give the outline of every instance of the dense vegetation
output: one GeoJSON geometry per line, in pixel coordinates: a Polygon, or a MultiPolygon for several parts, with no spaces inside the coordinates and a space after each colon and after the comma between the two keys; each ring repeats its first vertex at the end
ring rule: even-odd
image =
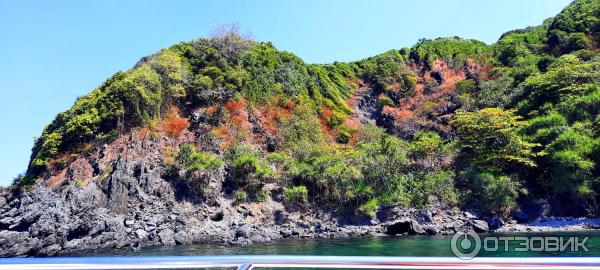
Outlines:
{"type": "Polygon", "coordinates": [[[18,186],[31,185],[33,181],[65,168],[73,158],[90,153],[96,145],[111,141],[122,133],[142,127],[156,129],[173,107],[189,118],[193,111],[202,115],[188,126],[186,120],[179,126],[196,131],[197,141],[180,144],[175,160],[167,171],[179,171],[178,177],[188,182],[189,196],[205,196],[209,175],[224,171],[227,191],[232,193],[238,202],[266,200],[269,196],[262,188],[269,182],[288,187],[283,196],[286,204],[297,207],[322,202],[339,211],[355,211],[373,215],[379,207],[397,204],[422,206],[434,200],[453,205],[476,208],[484,212],[506,215],[516,211],[521,204],[546,198],[557,212],[578,215],[597,215],[600,184],[600,55],[598,49],[600,21],[600,0],[577,0],[558,15],[539,26],[507,32],[493,45],[457,38],[421,40],[413,47],[390,51],[361,61],[323,65],[307,64],[291,53],[279,51],[269,43],[260,43],[245,39],[234,32],[178,44],[143,59],[131,70],[117,73],[88,95],[78,99],[71,109],[59,114],[36,141],[27,175],[14,182],[18,186]],[[379,97],[378,111],[385,107],[407,110],[410,97],[419,94],[417,84],[425,85],[425,95],[435,95],[445,78],[432,71],[433,81],[426,78],[437,61],[443,61],[454,71],[467,73],[466,78],[455,83],[449,94],[424,104],[421,122],[435,120],[449,125],[449,131],[418,124],[410,134],[394,134],[386,121],[377,121],[377,125],[355,124],[354,109],[348,101],[359,87],[366,85],[379,97]],[[248,120],[259,113],[265,119],[258,126],[248,120]],[[220,145],[212,148],[199,146],[202,139],[220,145]],[[443,101],[457,104],[440,113],[443,101]]]}

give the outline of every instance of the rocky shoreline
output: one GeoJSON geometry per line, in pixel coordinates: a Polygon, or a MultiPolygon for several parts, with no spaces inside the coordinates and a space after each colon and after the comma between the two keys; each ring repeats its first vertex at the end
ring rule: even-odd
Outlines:
{"type": "Polygon", "coordinates": [[[557,217],[550,217],[546,218],[541,218],[532,222],[522,223],[508,223],[494,231],[499,233],[522,232],[553,232],[576,231],[583,231],[596,230],[600,229],[600,219],[594,218],[579,218],[557,217]]]}
{"type": "Polygon", "coordinates": [[[289,211],[279,202],[272,200],[266,202],[235,205],[227,198],[219,198],[219,207],[183,202],[156,200],[146,200],[132,204],[127,211],[121,213],[99,206],[96,198],[98,189],[93,183],[83,188],[70,188],[61,194],[45,188],[38,188],[16,197],[5,191],[0,198],[0,256],[6,257],[19,256],[55,256],[101,249],[137,249],[149,246],[219,243],[225,245],[245,245],[283,238],[329,238],[358,237],[375,235],[418,234],[448,234],[475,226],[485,230],[484,221],[473,221],[455,209],[435,214],[430,210],[392,208],[378,212],[378,217],[358,216],[337,216],[318,210],[289,211]]]}
{"type": "Polygon", "coordinates": [[[505,224],[500,218],[485,218],[454,208],[445,208],[440,205],[433,205],[424,209],[409,209],[401,207],[382,208],[374,218],[361,215],[335,215],[321,209],[288,211],[281,203],[274,200],[258,203],[233,204],[227,197],[220,198],[216,206],[150,199],[129,205],[128,210],[121,213],[99,206],[94,192],[98,190],[94,183],[82,188],[70,188],[61,194],[45,188],[37,188],[17,197],[4,190],[0,197],[0,257],[25,256],[55,256],[107,249],[139,249],[144,247],[214,243],[225,245],[246,245],[284,238],[341,238],[392,235],[448,235],[459,231],[474,230],[478,232],[517,232],[597,229],[600,220],[570,219],[557,219],[517,225],[513,220],[505,224]]]}
{"type": "Polygon", "coordinates": [[[422,209],[405,208],[400,206],[379,209],[374,217],[357,214],[340,213],[321,205],[310,203],[297,207],[292,207],[283,203],[283,188],[275,183],[265,185],[263,190],[269,194],[265,201],[237,203],[233,195],[223,187],[223,171],[211,177],[208,185],[213,191],[199,201],[182,195],[177,184],[162,177],[164,171],[160,149],[162,140],[121,138],[88,160],[84,159],[77,160],[67,167],[64,175],[49,178],[27,189],[0,189],[0,257],[53,256],[112,249],[138,249],[146,247],[214,243],[225,245],[246,245],[284,238],[332,238],[416,234],[431,235],[452,234],[458,231],[473,230],[478,232],[497,231],[528,231],[530,227],[518,225],[512,220],[505,222],[497,217],[486,217],[437,203],[433,200],[428,206],[422,209]]]}

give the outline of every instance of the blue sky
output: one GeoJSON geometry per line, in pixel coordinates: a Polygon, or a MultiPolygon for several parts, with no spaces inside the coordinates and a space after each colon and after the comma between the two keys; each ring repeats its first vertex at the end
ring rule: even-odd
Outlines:
{"type": "Polygon", "coordinates": [[[0,0],[0,185],[8,185],[12,178],[26,169],[33,140],[58,112],[68,109],[77,97],[88,93],[116,71],[128,69],[141,57],[176,43],[208,35],[215,24],[238,22],[243,30],[251,31],[256,40],[273,42],[279,49],[291,51],[310,63],[356,60],[377,54],[393,48],[409,47],[419,39],[454,35],[493,43],[505,31],[540,24],[546,18],[553,16],[568,4],[571,0],[515,0],[493,1],[471,0],[354,1],[348,0],[258,1],[123,1],[113,0],[91,1],[16,1],[0,0]]]}

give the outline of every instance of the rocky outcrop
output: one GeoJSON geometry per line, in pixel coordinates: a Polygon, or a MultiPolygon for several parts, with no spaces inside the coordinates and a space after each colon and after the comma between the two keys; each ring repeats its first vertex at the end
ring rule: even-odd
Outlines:
{"type": "Polygon", "coordinates": [[[284,206],[279,197],[281,187],[274,183],[264,187],[271,194],[265,202],[235,204],[233,199],[222,190],[224,178],[223,172],[208,176],[208,185],[212,192],[200,198],[193,199],[188,196],[181,196],[177,180],[165,178],[164,158],[161,149],[178,145],[185,138],[153,137],[137,133],[119,138],[112,143],[101,147],[86,160],[81,158],[65,169],[65,178],[41,181],[28,190],[0,190],[0,256],[51,256],[107,249],[136,249],[151,246],[196,244],[214,242],[224,244],[246,245],[282,238],[318,237],[323,238],[360,237],[372,235],[429,234],[450,234],[460,230],[479,228],[479,223],[469,223],[470,217],[456,209],[447,209],[438,204],[422,210],[397,207],[382,209],[373,217],[362,215],[342,215],[314,205],[307,208],[293,210],[284,206]]]}
{"type": "MultiPolygon", "coordinates": [[[[47,188],[37,187],[18,196],[4,191],[0,197],[1,210],[0,217],[0,256],[50,256],[106,249],[136,249],[149,246],[194,244],[214,242],[224,244],[248,245],[283,238],[317,237],[322,238],[360,237],[372,235],[423,234],[446,234],[469,229],[464,215],[448,216],[445,211],[417,210],[398,207],[380,211],[377,218],[338,216],[314,209],[301,212],[288,212],[281,203],[271,200],[261,203],[233,205],[229,199],[222,197],[218,199],[218,207],[200,203],[178,202],[171,196],[159,197],[148,193],[136,186],[124,184],[135,180],[128,177],[111,177],[112,185],[119,185],[128,189],[119,189],[120,195],[111,200],[101,187],[92,182],[83,187],[74,186],[59,192],[47,188]],[[124,204],[117,207],[109,202],[119,202],[124,204]]],[[[128,166],[117,165],[117,171],[128,166]]]]}
{"type": "Polygon", "coordinates": [[[391,223],[387,225],[385,233],[389,235],[408,234],[426,234],[426,232],[420,224],[416,221],[412,219],[406,218],[391,223]]]}
{"type": "Polygon", "coordinates": [[[475,232],[485,232],[489,231],[489,227],[487,222],[482,220],[471,220],[470,223],[473,228],[475,232]]]}

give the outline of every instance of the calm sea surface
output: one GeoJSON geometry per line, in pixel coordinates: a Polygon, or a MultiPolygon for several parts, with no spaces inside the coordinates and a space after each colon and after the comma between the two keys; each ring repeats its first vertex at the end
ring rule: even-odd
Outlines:
{"type": "MultiPolygon", "coordinates": [[[[453,256],[451,248],[451,236],[398,236],[396,237],[374,237],[354,239],[290,239],[276,240],[268,243],[256,244],[242,247],[238,246],[198,245],[146,248],[139,251],[125,250],[103,251],[74,255],[79,256],[137,256],[196,255],[308,255],[385,256],[453,256]]],[[[509,241],[509,252],[505,252],[504,241],[499,241],[498,251],[481,251],[478,256],[515,256],[519,257],[534,256],[600,256],[600,231],[583,231],[581,232],[541,233],[495,234],[484,234],[479,236],[483,237],[490,236],[517,237],[523,236],[528,237],[579,237],[580,243],[585,237],[589,237],[584,246],[589,250],[587,252],[582,249],[576,252],[572,251],[538,251],[516,252],[514,248],[524,244],[520,241],[509,241]]],[[[534,245],[539,244],[539,240],[534,245]]]]}

